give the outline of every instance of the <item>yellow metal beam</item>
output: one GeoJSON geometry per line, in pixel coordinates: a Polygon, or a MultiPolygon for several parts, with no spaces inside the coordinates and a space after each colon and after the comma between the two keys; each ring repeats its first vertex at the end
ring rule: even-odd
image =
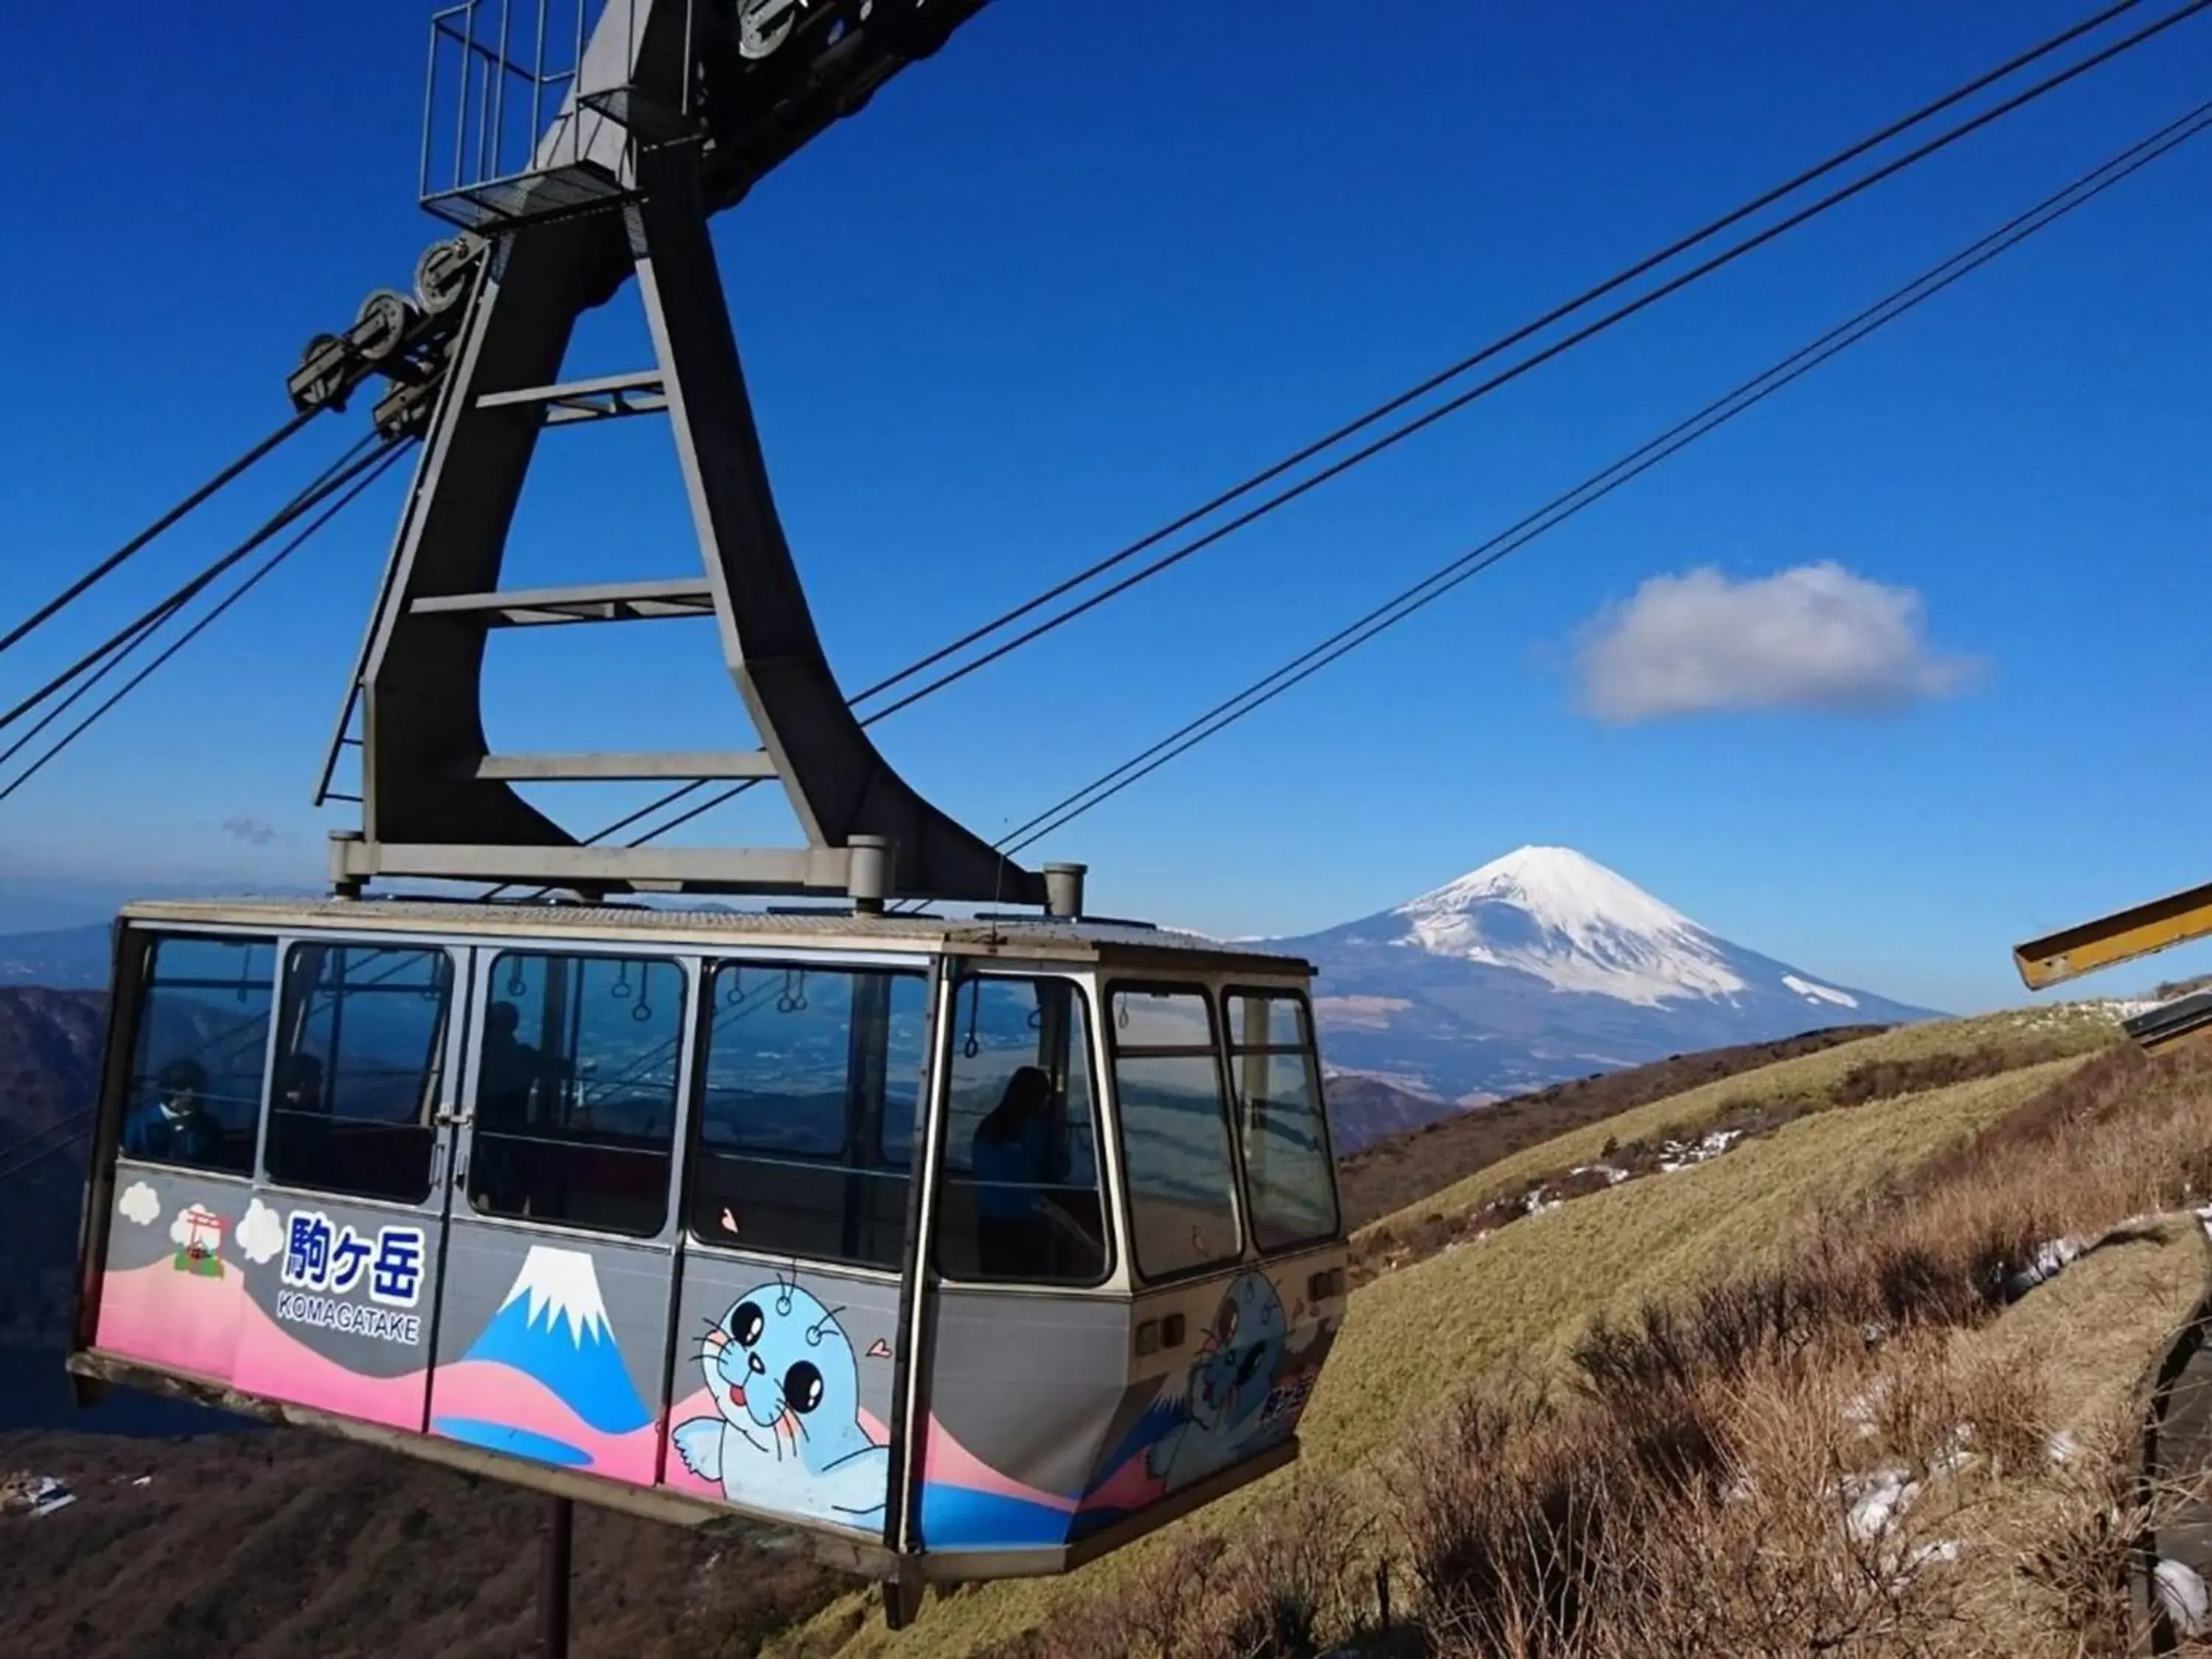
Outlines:
{"type": "Polygon", "coordinates": [[[2022,980],[2032,989],[2039,989],[2212,933],[2212,884],[2153,901],[2016,946],[2013,955],[2022,980]]]}

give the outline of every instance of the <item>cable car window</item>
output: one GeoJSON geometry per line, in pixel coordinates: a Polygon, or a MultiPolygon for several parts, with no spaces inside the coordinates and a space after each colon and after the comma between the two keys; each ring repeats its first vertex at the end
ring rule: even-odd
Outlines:
{"type": "Polygon", "coordinates": [[[1231,1078],[1255,1244],[1261,1251],[1278,1250],[1330,1237],[1338,1230],[1338,1211],[1317,1061],[1310,1036],[1304,1001],[1292,994],[1229,993],[1231,1078]]]}
{"type": "Polygon", "coordinates": [[[261,1105],[276,958],[274,941],[175,935],[156,938],[149,945],[139,1000],[121,1133],[122,1155],[148,1161],[243,1176],[252,1173],[261,1105]]]}
{"type": "Polygon", "coordinates": [[[1231,1261],[1242,1253],[1229,1132],[1211,1001],[1201,990],[1117,987],[1110,992],[1109,1026],[1136,1265],[1146,1278],[1157,1279],[1231,1261]]]}
{"type": "Polygon", "coordinates": [[[494,958],[478,1048],[468,1187],[470,1202],[478,1212],[641,1237],[657,1236],[665,1224],[685,1018],[686,984],[683,965],[669,959],[514,952],[494,958]]]}
{"type": "Polygon", "coordinates": [[[1084,998],[1073,984],[1059,980],[976,978],[956,993],[942,1191],[935,1237],[938,1267],[951,1278],[971,1281],[1094,1285],[1106,1277],[1108,1256],[1097,1149],[1088,1019],[1084,998]]]}
{"type": "Polygon", "coordinates": [[[902,1261],[915,1106],[923,1078],[927,994],[926,978],[917,974],[771,966],[749,963],[720,964],[710,982],[709,1020],[689,1175],[688,1224],[701,1241],[799,1258],[896,1269],[902,1261]]]}
{"type": "Polygon", "coordinates": [[[286,964],[265,1161],[269,1178],[283,1185],[417,1204],[428,1196],[453,979],[451,956],[443,949],[302,943],[291,949],[286,964]]]}

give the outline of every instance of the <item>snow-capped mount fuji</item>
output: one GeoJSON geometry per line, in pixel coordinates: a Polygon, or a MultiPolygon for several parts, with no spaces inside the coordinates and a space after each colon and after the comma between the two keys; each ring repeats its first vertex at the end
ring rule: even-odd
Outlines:
{"type": "Polygon", "coordinates": [[[1272,941],[1270,947],[1304,956],[1319,968],[1315,1003],[1325,1055],[1332,1068],[1374,1073],[1447,1102],[1468,1103],[1695,1049],[1765,1041],[1834,1024],[1887,1024],[1932,1017],[1930,1012],[1825,980],[1722,939],[1608,868],[1568,848],[1525,847],[1394,908],[1307,937],[1272,941]]]}
{"type": "MultiPolygon", "coordinates": [[[[1744,991],[1747,981],[1729,964],[1728,947],[1691,921],[1615,872],[1571,848],[1526,847],[1387,913],[1407,924],[1395,943],[1413,945],[1428,954],[1528,972],[1561,991],[1594,993],[1651,1007],[1679,996],[1729,997],[1744,991]]],[[[1844,1006],[1856,1006],[1850,995],[1831,993],[1844,1006]]]]}

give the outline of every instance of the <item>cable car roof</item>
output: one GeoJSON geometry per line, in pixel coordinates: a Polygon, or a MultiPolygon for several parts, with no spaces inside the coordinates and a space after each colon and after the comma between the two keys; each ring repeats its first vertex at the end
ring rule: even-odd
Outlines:
{"type": "Polygon", "coordinates": [[[1018,917],[950,917],[918,914],[858,914],[845,910],[763,912],[608,904],[507,904],[417,898],[261,897],[144,901],[126,905],[120,915],[128,921],[295,930],[339,930],[657,943],[686,950],[860,950],[1009,958],[1186,973],[1235,973],[1311,978],[1312,966],[1302,958],[1130,921],[1018,917]]]}

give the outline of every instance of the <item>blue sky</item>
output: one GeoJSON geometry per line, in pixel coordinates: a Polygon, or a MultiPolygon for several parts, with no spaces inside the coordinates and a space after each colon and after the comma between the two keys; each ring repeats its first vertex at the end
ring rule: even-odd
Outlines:
{"type": "MultiPolygon", "coordinates": [[[[1727,936],[1828,976],[1954,1008],[2016,1000],[2012,941],[2212,875],[2212,788],[2189,762],[2208,608],[2203,197],[2212,146],[2181,152],[1041,848],[1094,865],[1094,904],[1233,933],[1301,932],[1383,907],[1528,841],[1576,845],[1727,936]],[[1762,708],[1620,725],[1577,705],[1577,641],[1649,580],[1713,567],[1736,583],[1821,562],[1919,595],[1929,648],[1979,664],[1963,690],[1885,713],[1762,708]]],[[[717,239],[783,509],[832,659],[849,685],[870,680],[1624,263],[2079,15],[2057,3],[1476,7],[1427,0],[1367,10],[1297,0],[1195,29],[1188,6],[1006,0],[719,222],[717,239]]],[[[13,619],[283,416],[283,378],[309,334],[343,325],[368,287],[402,283],[436,227],[412,204],[426,11],[240,4],[135,17],[124,40],[100,14],[52,7],[15,21],[18,60],[41,66],[0,104],[0,137],[16,156],[0,347],[0,621],[13,619]]],[[[1347,481],[878,732],[895,763],[938,801],[994,836],[2193,102],[2212,56],[2209,18],[2094,76],[1468,411],[1347,481]]],[[[62,908],[137,883],[315,879],[339,815],[306,802],[398,505],[383,486],[67,757],[0,807],[0,872],[62,908]],[[264,846],[223,830],[239,817],[271,826],[264,846]]],[[[507,747],[742,745],[743,721],[704,627],[670,624],[501,640],[489,710],[507,747]]],[[[507,580],[682,574],[694,560],[664,432],[641,421],[603,434],[552,434],[516,532],[507,580]]],[[[270,476],[173,539],[0,668],[0,691],[24,689],[200,563],[277,493],[270,476]]],[[[642,342],[626,294],[583,331],[574,368],[635,368],[642,342]]],[[[354,433],[317,429],[278,470],[302,477],[354,433]]],[[[2166,957],[2113,988],[2212,964],[2212,949],[2166,957]]],[[[786,831],[732,812],[724,833],[786,831]]]]}

